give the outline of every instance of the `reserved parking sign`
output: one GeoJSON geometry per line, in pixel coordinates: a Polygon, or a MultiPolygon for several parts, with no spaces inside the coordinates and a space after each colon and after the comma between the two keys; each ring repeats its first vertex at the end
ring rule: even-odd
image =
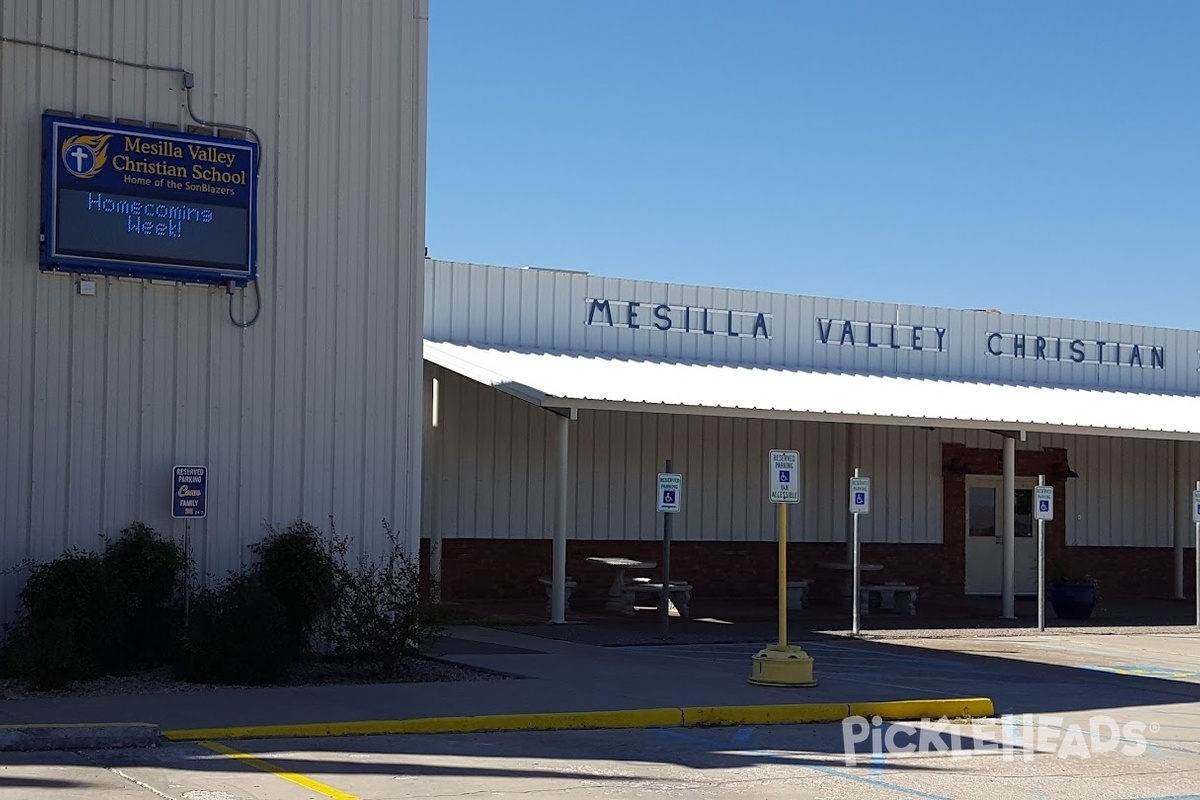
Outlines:
{"type": "Polygon", "coordinates": [[[173,518],[202,518],[206,516],[207,482],[207,468],[203,466],[175,466],[173,470],[172,513],[173,518]]]}

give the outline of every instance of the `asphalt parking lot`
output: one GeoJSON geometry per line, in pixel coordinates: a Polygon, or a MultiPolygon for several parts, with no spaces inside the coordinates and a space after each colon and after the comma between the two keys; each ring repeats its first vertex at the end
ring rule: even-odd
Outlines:
{"type": "MultiPolygon", "coordinates": [[[[948,693],[986,694],[996,699],[996,719],[890,723],[865,719],[826,724],[476,733],[172,743],[149,749],[0,754],[0,797],[213,800],[340,798],[573,796],[613,798],[659,796],[789,798],[993,798],[1183,798],[1200,796],[1200,637],[1185,633],[1162,635],[1071,635],[863,641],[830,637],[803,643],[821,673],[877,685],[888,680],[918,688],[943,685],[948,693]]],[[[748,651],[744,643],[617,647],[630,660],[653,655],[678,661],[685,676],[690,662],[702,662],[743,682],[748,651]]]]}

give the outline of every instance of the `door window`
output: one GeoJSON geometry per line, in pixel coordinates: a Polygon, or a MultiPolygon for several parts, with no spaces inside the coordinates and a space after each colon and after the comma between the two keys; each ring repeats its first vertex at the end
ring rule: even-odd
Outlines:
{"type": "Polygon", "coordinates": [[[997,537],[996,489],[989,487],[982,487],[976,486],[969,489],[969,536],[992,537],[997,537]]]}

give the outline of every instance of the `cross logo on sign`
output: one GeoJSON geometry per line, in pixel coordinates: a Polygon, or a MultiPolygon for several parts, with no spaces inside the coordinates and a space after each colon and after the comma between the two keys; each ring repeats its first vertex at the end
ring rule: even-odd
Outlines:
{"type": "Polygon", "coordinates": [[[779,483],[790,483],[790,470],[779,470],[779,483]]]}

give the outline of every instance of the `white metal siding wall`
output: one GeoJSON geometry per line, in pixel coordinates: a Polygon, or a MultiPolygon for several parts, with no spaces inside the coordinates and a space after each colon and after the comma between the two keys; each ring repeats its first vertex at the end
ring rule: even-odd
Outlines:
{"type": "Polygon", "coordinates": [[[1200,332],[930,307],[900,305],[621,279],[559,270],[520,269],[430,260],[427,265],[426,338],[494,347],[502,346],[729,364],[778,366],[1050,385],[1131,389],[1143,391],[1195,391],[1195,354],[1200,348],[1200,332]],[[719,320],[713,336],[654,330],[651,313],[657,302],[682,307],[761,311],[769,316],[770,339],[726,335],[719,320]],[[1034,357],[1034,334],[1046,337],[1052,354],[1055,338],[1062,338],[1068,355],[1071,339],[1163,346],[1166,364],[1160,369],[1082,363],[1034,357]],[[936,341],[932,327],[947,329],[944,351],[839,345],[839,328],[833,327],[828,344],[819,340],[818,319],[924,326],[927,344],[936,341]],[[613,306],[614,325],[587,323],[587,298],[605,299],[614,303],[641,302],[640,329],[629,328],[621,307],[613,306]],[[986,354],[989,333],[1028,334],[1027,357],[1013,358],[1008,344],[1001,342],[1002,358],[986,354]]]}
{"type": "MultiPolygon", "coordinates": [[[[847,462],[847,425],[585,410],[571,426],[570,538],[587,540],[658,539],[662,525],[654,510],[654,479],[668,457],[685,477],[684,510],[677,519],[675,538],[687,541],[768,541],[774,539],[774,512],[765,498],[766,452],[774,447],[802,451],[803,499],[793,518],[792,536],[798,541],[844,541],[847,478],[856,464],[873,482],[872,512],[860,520],[860,532],[865,542],[937,543],[942,541],[941,445],[956,441],[969,447],[1000,450],[1002,441],[991,432],[860,425],[858,457],[847,462]]],[[[439,480],[438,526],[445,537],[548,538],[552,536],[556,454],[551,413],[452,373],[442,371],[441,465],[431,480],[439,480]]],[[[1169,465],[1170,441],[1031,434],[1018,450],[1064,447],[1079,478],[1068,481],[1066,500],[1067,536],[1071,545],[1171,547],[1173,525],[1169,465]]],[[[1190,547],[1190,517],[1185,513],[1195,479],[1200,479],[1200,445],[1182,444],[1175,503],[1181,505],[1182,528],[1190,547]]]]}
{"type": "MultiPolygon", "coordinates": [[[[845,425],[633,412],[583,411],[571,426],[570,538],[590,540],[657,539],[661,524],[654,508],[655,479],[668,456],[684,478],[684,509],[677,520],[674,536],[685,541],[771,541],[775,534],[774,510],[766,498],[766,458],[772,447],[802,451],[803,500],[793,517],[792,538],[805,541],[844,541],[849,468],[845,425]]],[[[436,525],[444,537],[549,538],[553,533],[556,454],[551,412],[440,369],[442,411],[438,436],[438,470],[428,478],[437,481],[436,525]]],[[[941,540],[940,434],[919,429],[861,427],[862,471],[874,478],[874,509],[859,528],[865,541],[936,542],[941,540]]]]}
{"type": "Polygon", "coordinates": [[[1081,477],[1069,481],[1068,498],[1068,544],[1078,545],[1172,547],[1175,511],[1182,515],[1181,527],[1190,548],[1192,541],[1189,508],[1191,491],[1200,475],[1200,446],[1190,443],[1180,443],[1181,458],[1176,470],[1180,484],[1172,493],[1174,478],[1170,471],[1172,443],[1164,441],[1065,437],[1071,456],[1071,466],[1081,477]]]}
{"type": "MultiPolygon", "coordinates": [[[[426,0],[242,2],[227,0],[17,0],[0,4],[0,34],[134,61],[183,66],[195,73],[194,110],[202,118],[248,125],[263,137],[258,254],[264,307],[258,323],[243,332],[229,323],[222,289],[100,278],[95,297],[80,297],[70,276],[39,274],[40,116],[43,109],[186,125],[179,77],[7,43],[0,44],[0,319],[0,566],[28,556],[53,557],[69,544],[97,547],[98,537],[139,519],[179,536],[183,527],[169,518],[169,471],[173,463],[204,463],[210,467],[209,518],[193,524],[201,570],[214,574],[236,565],[265,522],[285,523],[302,516],[321,526],[334,514],[341,532],[379,541],[379,520],[386,516],[411,542],[419,529],[421,340],[426,38],[426,0]]],[[[15,587],[10,580],[0,595],[7,604],[15,587]]]]}

